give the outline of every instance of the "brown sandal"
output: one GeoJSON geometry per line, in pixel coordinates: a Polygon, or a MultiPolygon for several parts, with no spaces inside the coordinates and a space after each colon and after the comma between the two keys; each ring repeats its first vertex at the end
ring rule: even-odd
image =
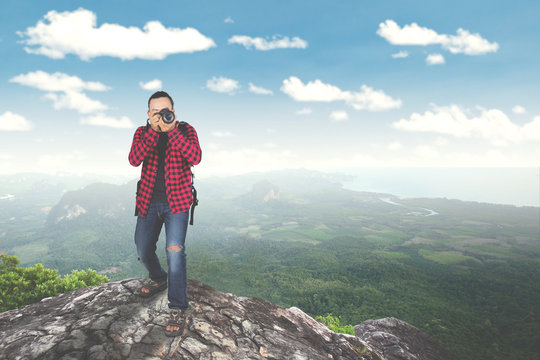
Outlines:
{"type": "Polygon", "coordinates": [[[179,328],[176,330],[168,331],[166,327],[165,335],[171,337],[175,337],[181,335],[184,331],[185,325],[186,323],[185,310],[172,308],[170,311],[170,316],[168,321],[167,326],[173,326],[179,328]]]}
{"type": "Polygon", "coordinates": [[[167,287],[167,283],[166,279],[165,281],[159,283],[155,281],[151,280],[149,280],[140,288],[139,293],[140,296],[145,298],[150,297],[157,293],[166,289],[167,287]],[[143,289],[147,289],[148,291],[149,292],[144,292],[143,289]]]}

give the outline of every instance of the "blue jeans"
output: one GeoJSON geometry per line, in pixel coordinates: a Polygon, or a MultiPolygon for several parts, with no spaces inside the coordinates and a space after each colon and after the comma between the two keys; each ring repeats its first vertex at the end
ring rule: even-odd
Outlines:
{"type": "Polygon", "coordinates": [[[187,273],[185,247],[185,240],[189,216],[188,212],[172,214],[168,203],[151,203],[146,218],[138,216],[135,233],[135,241],[139,258],[148,271],[150,279],[157,282],[168,281],[168,294],[169,308],[176,308],[187,309],[189,305],[187,299],[187,273]],[[159,260],[156,254],[157,243],[163,223],[165,224],[166,240],[166,253],[167,257],[168,273],[161,267],[159,260]]]}

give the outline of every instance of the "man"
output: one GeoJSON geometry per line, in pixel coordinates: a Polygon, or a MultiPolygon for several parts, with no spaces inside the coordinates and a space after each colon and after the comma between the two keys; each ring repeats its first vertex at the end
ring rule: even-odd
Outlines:
{"type": "Polygon", "coordinates": [[[148,271],[150,280],[140,290],[140,296],[149,297],[168,287],[168,306],[170,310],[170,316],[165,335],[174,336],[182,334],[185,326],[185,311],[188,307],[185,241],[190,208],[192,201],[192,179],[191,166],[198,164],[201,159],[201,150],[195,129],[187,123],[176,121],[176,116],[171,123],[164,122],[167,110],[174,114],[173,99],[165,91],[158,91],[149,98],[147,125],[138,128],[135,133],[129,155],[130,165],[137,166],[143,163],[140,180],[138,184],[136,203],[136,215],[138,215],[135,233],[135,241],[139,258],[148,271]],[[156,245],[163,224],[165,224],[168,274],[161,266],[156,253],[156,245]]]}

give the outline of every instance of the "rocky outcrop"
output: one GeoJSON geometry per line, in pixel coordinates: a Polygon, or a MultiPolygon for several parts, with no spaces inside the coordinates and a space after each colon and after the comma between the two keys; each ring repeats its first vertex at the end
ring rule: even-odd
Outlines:
{"type": "MultiPolygon", "coordinates": [[[[176,338],[166,337],[164,329],[168,318],[166,291],[148,299],[140,298],[136,293],[141,284],[141,279],[131,279],[73,292],[44,300],[21,309],[13,310],[0,314],[0,359],[44,359],[57,360],[80,359],[268,359],[357,359],[375,360],[398,359],[384,355],[384,347],[379,348],[372,335],[367,342],[360,337],[334,333],[296,308],[285,309],[260,299],[239,297],[217,291],[199,282],[190,280],[188,293],[191,306],[188,315],[188,325],[183,335],[176,338]]],[[[422,353],[422,344],[414,341],[410,344],[406,333],[400,344],[408,349],[415,345],[415,353],[422,353]]]]}
{"type": "Polygon", "coordinates": [[[387,318],[376,320],[368,320],[359,325],[355,326],[355,335],[364,340],[370,345],[381,353],[385,359],[392,360],[452,360],[450,354],[430,337],[413,326],[405,322],[395,318],[387,318]]]}
{"type": "Polygon", "coordinates": [[[273,184],[268,181],[260,181],[253,185],[251,192],[240,196],[237,199],[243,206],[248,208],[252,208],[260,206],[264,204],[271,204],[276,201],[280,200],[280,191],[279,187],[273,184]]]}

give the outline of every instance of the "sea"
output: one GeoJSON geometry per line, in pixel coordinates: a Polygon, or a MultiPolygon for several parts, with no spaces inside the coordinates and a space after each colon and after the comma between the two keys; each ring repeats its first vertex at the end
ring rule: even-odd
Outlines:
{"type": "Polygon", "coordinates": [[[540,168],[392,168],[342,168],[338,170],[341,174],[348,175],[342,183],[345,188],[352,190],[385,193],[405,197],[416,197],[443,198],[506,205],[540,207],[540,168]]]}

